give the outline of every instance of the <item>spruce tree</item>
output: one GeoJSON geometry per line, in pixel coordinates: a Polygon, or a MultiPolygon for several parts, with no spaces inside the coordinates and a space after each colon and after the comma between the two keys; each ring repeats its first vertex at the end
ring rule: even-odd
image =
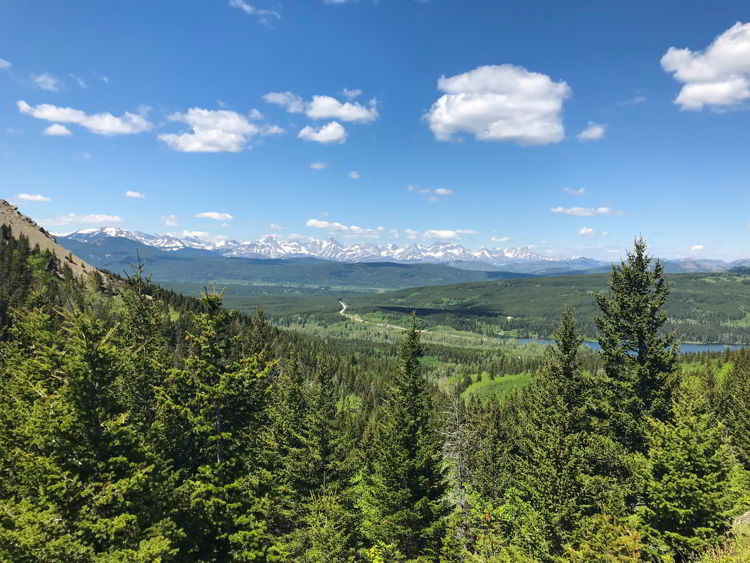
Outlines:
{"type": "Polygon", "coordinates": [[[688,381],[682,388],[673,410],[673,420],[666,422],[651,418],[648,434],[648,477],[642,515],[653,556],[663,556],[669,551],[680,561],[690,561],[698,553],[719,545],[731,525],[730,512],[737,500],[733,482],[738,466],[725,440],[723,426],[710,410],[704,391],[694,381],[688,381]]]}
{"type": "Polygon", "coordinates": [[[672,396],[677,384],[677,367],[678,347],[674,335],[662,333],[668,316],[664,309],[669,291],[662,264],[648,255],[645,241],[637,238],[632,252],[628,252],[626,260],[613,268],[609,284],[609,294],[598,293],[596,299],[600,314],[596,319],[605,373],[608,379],[610,432],[629,450],[643,453],[646,449],[645,418],[650,417],[664,421],[670,419],[672,396]]]}
{"type": "Polygon", "coordinates": [[[718,409],[739,458],[746,470],[750,470],[750,352],[743,351],[738,354],[731,370],[721,383],[718,401],[718,409]]]}
{"type": "Polygon", "coordinates": [[[440,547],[441,519],[445,512],[444,492],[445,488],[441,473],[441,446],[439,437],[432,426],[430,418],[431,404],[420,362],[423,352],[415,317],[411,327],[401,345],[400,368],[391,382],[372,444],[371,462],[359,475],[358,492],[360,496],[358,503],[363,515],[362,533],[372,545],[391,546],[410,559],[425,555],[436,557],[440,547]]]}

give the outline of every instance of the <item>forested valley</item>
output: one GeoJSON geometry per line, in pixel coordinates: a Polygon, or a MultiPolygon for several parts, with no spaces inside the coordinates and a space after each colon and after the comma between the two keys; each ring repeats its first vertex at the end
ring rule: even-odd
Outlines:
{"type": "Polygon", "coordinates": [[[122,277],[99,272],[78,278],[66,263],[3,226],[0,241],[0,560],[16,562],[298,561],[315,562],[747,561],[750,556],[747,533],[750,487],[750,354],[746,351],[680,356],[675,335],[665,330],[668,288],[662,268],[640,239],[595,299],[599,352],[584,351],[573,308],[561,310],[554,345],[533,357],[520,351],[473,350],[422,344],[418,316],[397,344],[311,337],[272,326],[261,312],[249,316],[223,307],[221,292],[208,288],[199,300],[159,288],[140,264],[122,277]],[[496,382],[524,373],[527,379],[504,394],[466,393],[484,372],[496,382]]]}

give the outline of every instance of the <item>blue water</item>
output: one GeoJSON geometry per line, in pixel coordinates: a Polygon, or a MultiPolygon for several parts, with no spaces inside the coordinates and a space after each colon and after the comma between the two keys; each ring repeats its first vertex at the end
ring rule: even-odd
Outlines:
{"type": "MultiPolygon", "coordinates": [[[[680,345],[680,353],[711,352],[722,352],[727,349],[734,350],[744,349],[750,347],[746,345],[705,344],[697,344],[688,343],[680,345]]],[[[554,343],[554,339],[511,338],[507,338],[506,340],[514,342],[520,345],[535,344],[550,345],[554,343]]],[[[599,350],[600,346],[598,342],[594,341],[584,341],[584,345],[594,350],[599,350]]]]}

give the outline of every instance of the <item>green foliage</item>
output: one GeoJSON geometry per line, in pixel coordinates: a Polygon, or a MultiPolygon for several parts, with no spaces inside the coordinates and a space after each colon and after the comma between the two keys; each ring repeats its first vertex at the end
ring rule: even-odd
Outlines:
{"type": "Polygon", "coordinates": [[[440,520],[445,510],[442,496],[445,488],[440,470],[440,442],[430,419],[431,406],[420,364],[423,353],[415,320],[402,343],[400,355],[401,366],[393,379],[378,424],[369,462],[358,475],[359,506],[363,513],[362,534],[374,545],[394,545],[408,558],[437,553],[439,548],[440,532],[440,520]]]}
{"type": "Polygon", "coordinates": [[[718,409],[739,458],[746,470],[750,470],[750,353],[741,352],[721,383],[718,395],[718,409]]]}
{"type": "Polygon", "coordinates": [[[652,268],[642,243],[612,276],[611,293],[601,297],[602,356],[583,349],[572,310],[562,312],[554,347],[464,346],[424,345],[414,319],[401,344],[312,338],[272,327],[260,310],[251,317],[224,309],[221,295],[207,292],[199,301],[153,285],[140,263],[124,279],[102,274],[78,283],[66,267],[3,228],[0,232],[0,533],[0,560],[28,562],[203,561],[369,561],[390,562],[633,561],[648,557],[688,559],[713,548],[717,560],[741,560],[743,538],[721,547],[734,517],[747,505],[750,478],[735,457],[747,466],[748,354],[692,356],[678,369],[672,338],[663,334],[666,288],[660,267],[652,268]],[[673,393],[679,375],[683,379],[680,394],[673,393]]]}
{"type": "Polygon", "coordinates": [[[720,546],[725,532],[729,531],[731,511],[738,501],[733,483],[739,468],[724,438],[723,427],[710,410],[708,403],[697,383],[690,382],[683,387],[678,400],[674,406],[673,421],[666,422],[652,419],[649,432],[648,479],[642,515],[651,549],[656,554],[671,552],[680,560],[685,561],[707,549],[720,546]]]}
{"type": "Polygon", "coordinates": [[[669,419],[673,393],[678,383],[676,372],[678,348],[674,335],[664,335],[661,330],[668,318],[664,308],[669,291],[662,265],[657,261],[652,269],[653,259],[646,254],[646,243],[639,238],[624,262],[612,271],[609,294],[597,293],[596,300],[601,313],[596,319],[601,350],[605,362],[604,371],[608,379],[611,426],[610,430],[618,441],[629,449],[643,453],[646,448],[644,417],[652,417],[661,421],[669,419]]]}
{"type": "Polygon", "coordinates": [[[598,514],[586,519],[581,526],[580,538],[576,547],[570,545],[566,546],[564,560],[574,562],[585,562],[608,563],[627,562],[636,563],[641,560],[643,549],[639,532],[618,522],[611,517],[603,514],[598,514]]]}

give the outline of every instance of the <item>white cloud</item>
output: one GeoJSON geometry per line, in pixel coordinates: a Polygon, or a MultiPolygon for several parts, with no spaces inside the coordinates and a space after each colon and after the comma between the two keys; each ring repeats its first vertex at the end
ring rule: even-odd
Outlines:
{"type": "Polygon", "coordinates": [[[273,230],[279,231],[280,230],[284,230],[284,227],[280,225],[275,223],[272,223],[267,226],[268,229],[273,230]]]}
{"type": "Polygon", "coordinates": [[[430,229],[421,234],[426,238],[440,240],[451,240],[460,238],[461,235],[475,235],[480,233],[474,230],[450,230],[430,229]]]}
{"type": "Polygon", "coordinates": [[[205,218],[215,220],[223,221],[230,220],[234,218],[231,214],[223,212],[200,212],[195,215],[196,218],[205,218]]]}
{"type": "Polygon", "coordinates": [[[632,98],[618,102],[616,106],[624,107],[637,105],[646,102],[647,100],[646,96],[639,95],[632,98]]]}
{"type": "Polygon", "coordinates": [[[26,102],[22,100],[16,102],[20,112],[39,119],[61,123],[70,123],[82,126],[93,133],[101,135],[111,135],[134,134],[150,130],[154,126],[142,115],[126,112],[121,117],[117,117],[108,112],[104,112],[96,114],[87,114],[83,111],[71,108],[55,106],[50,104],[42,104],[35,106],[31,106],[26,102]]]}
{"type": "Polygon", "coordinates": [[[492,237],[489,239],[493,242],[497,242],[502,243],[508,242],[510,239],[511,238],[507,236],[504,236],[500,237],[492,237]]]}
{"type": "Polygon", "coordinates": [[[43,90],[50,91],[59,91],[61,87],[61,83],[58,78],[53,75],[49,73],[41,73],[43,74],[32,75],[32,80],[37,87],[43,90]]]}
{"type": "Polygon", "coordinates": [[[0,70],[5,70],[11,68],[12,64],[8,61],[4,59],[0,58],[0,70]]]}
{"type": "Polygon", "coordinates": [[[178,225],[178,217],[174,214],[169,214],[171,215],[162,216],[161,218],[165,225],[169,227],[174,227],[178,225]]]}
{"type": "Polygon", "coordinates": [[[359,103],[342,102],[333,97],[324,95],[314,95],[311,101],[305,103],[301,97],[291,92],[271,92],[263,96],[264,100],[287,109],[291,113],[303,113],[311,119],[336,119],[347,122],[357,122],[364,123],[373,121],[378,118],[377,102],[374,98],[366,106],[359,103]]]}
{"type": "Polygon", "coordinates": [[[364,123],[373,121],[378,118],[377,106],[377,101],[373,99],[365,106],[358,103],[346,102],[343,103],[332,97],[326,96],[314,95],[312,101],[307,104],[305,114],[312,119],[338,119],[348,122],[359,122],[364,123]]]}
{"type": "Polygon", "coordinates": [[[566,193],[567,193],[571,195],[581,196],[585,194],[586,192],[585,188],[575,188],[565,187],[561,189],[566,193]]]}
{"type": "Polygon", "coordinates": [[[314,170],[322,170],[326,168],[327,168],[327,163],[323,162],[312,162],[314,163],[310,163],[309,167],[314,170]]]}
{"type": "Polygon", "coordinates": [[[51,201],[51,198],[38,194],[32,194],[20,193],[16,195],[16,199],[23,201],[38,202],[47,202],[51,201]]]}
{"type": "Polygon", "coordinates": [[[55,123],[49,126],[44,130],[43,134],[47,136],[69,136],[73,134],[68,128],[63,125],[55,123]]]}
{"type": "Polygon", "coordinates": [[[441,197],[452,195],[454,192],[453,190],[442,188],[433,189],[423,188],[419,186],[415,185],[410,185],[406,187],[407,191],[416,193],[427,196],[427,200],[431,202],[439,201],[441,197]]]}
{"type": "Polygon", "coordinates": [[[249,15],[258,17],[261,22],[266,24],[270,24],[269,18],[281,19],[280,13],[273,10],[264,9],[258,8],[250,4],[245,0],[229,0],[228,6],[238,9],[249,15]]]}
{"type": "Polygon", "coordinates": [[[340,123],[333,121],[323,126],[317,130],[310,126],[305,127],[298,133],[298,138],[308,141],[312,141],[324,144],[335,143],[344,143],[347,137],[347,133],[345,128],[340,123]]]}
{"type": "Polygon", "coordinates": [[[353,236],[367,238],[378,238],[386,229],[381,226],[374,228],[365,228],[354,225],[345,225],[338,222],[332,222],[324,220],[314,219],[307,219],[306,226],[313,228],[324,229],[332,233],[338,232],[353,236]]]}
{"type": "Polygon", "coordinates": [[[360,89],[352,89],[344,88],[341,93],[342,95],[348,99],[354,99],[362,95],[363,91],[360,89]]]}
{"type": "Polygon", "coordinates": [[[700,244],[695,244],[697,245],[693,245],[690,247],[691,251],[700,251],[704,250],[704,245],[700,244]]]}
{"type": "Polygon", "coordinates": [[[661,66],[667,72],[672,73],[675,79],[683,84],[674,103],[684,110],[701,110],[706,106],[719,110],[735,107],[750,99],[750,24],[738,22],[720,35],[703,51],[695,51],[685,48],[670,47],[661,59],[661,66]]]}
{"type": "Polygon", "coordinates": [[[443,141],[453,140],[458,133],[472,134],[476,140],[513,142],[523,145],[538,145],[559,142],[565,137],[561,114],[564,100],[572,93],[566,82],[554,82],[549,76],[529,71],[522,67],[506,64],[480,67],[466,73],[450,77],[441,77],[438,81],[438,89],[444,93],[424,116],[436,138],[443,141]]]}
{"type": "Polygon", "coordinates": [[[265,136],[274,135],[281,135],[286,131],[281,127],[274,124],[266,124],[261,127],[261,135],[265,136]]]}
{"type": "Polygon", "coordinates": [[[126,190],[125,195],[128,198],[143,199],[146,197],[143,193],[136,191],[130,190],[126,190]]]}
{"type": "Polygon", "coordinates": [[[592,237],[595,233],[594,229],[586,227],[584,227],[579,230],[579,235],[586,237],[592,237]]]}
{"type": "Polygon", "coordinates": [[[286,108],[289,113],[302,113],[305,109],[305,104],[300,96],[288,91],[286,92],[271,92],[264,95],[263,98],[266,102],[271,103],[286,108]]]}
{"type": "Polygon", "coordinates": [[[282,133],[282,129],[276,126],[267,126],[261,127],[249,121],[247,117],[231,110],[209,110],[195,107],[183,112],[174,113],[168,116],[168,120],[185,123],[190,126],[192,132],[177,134],[162,134],[158,137],[171,148],[181,152],[239,152],[243,150],[251,139],[257,135],[268,135],[282,133]]]}
{"type": "Polygon", "coordinates": [[[357,171],[352,171],[348,173],[349,178],[350,178],[354,180],[362,178],[361,177],[360,173],[357,171]]]}
{"type": "Polygon", "coordinates": [[[588,208],[580,207],[571,207],[567,208],[559,206],[557,207],[550,208],[550,212],[558,214],[565,214],[577,216],[615,215],[622,215],[622,211],[607,207],[588,208]]]}
{"type": "Polygon", "coordinates": [[[229,238],[223,235],[217,235],[207,232],[203,231],[199,231],[183,230],[184,231],[169,234],[172,236],[187,238],[194,238],[213,243],[225,241],[229,238]]]}
{"type": "MultiPolygon", "coordinates": [[[[256,108],[252,108],[248,113],[248,117],[253,120],[260,120],[264,118],[264,116],[262,112],[256,108]]],[[[226,107],[226,103],[225,105],[220,107],[226,107]]]]}
{"type": "Polygon", "coordinates": [[[83,79],[76,75],[72,73],[68,75],[77,83],[80,88],[86,89],[88,86],[86,82],[83,79]]]}
{"type": "Polygon", "coordinates": [[[580,132],[576,136],[578,140],[583,141],[597,140],[602,139],[605,135],[607,128],[607,124],[601,124],[593,122],[589,122],[586,128],[580,132]]]}
{"type": "Polygon", "coordinates": [[[122,223],[123,219],[119,216],[115,215],[101,214],[82,214],[70,213],[39,221],[43,224],[54,226],[77,226],[81,225],[100,226],[108,226],[122,223]]]}

